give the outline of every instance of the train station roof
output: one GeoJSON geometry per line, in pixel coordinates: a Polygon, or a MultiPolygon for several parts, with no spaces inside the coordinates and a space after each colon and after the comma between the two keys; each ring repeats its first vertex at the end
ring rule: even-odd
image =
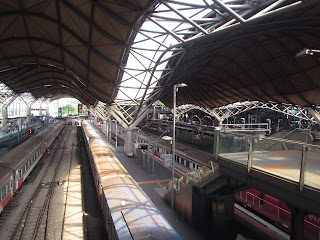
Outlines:
{"type": "MultiPolygon", "coordinates": [[[[320,67],[320,2],[305,1],[306,4],[293,6],[285,11],[279,10],[260,18],[252,18],[240,24],[222,30],[209,38],[202,38],[185,47],[184,56],[179,62],[174,58],[169,64],[175,69],[171,77],[176,82],[184,82],[189,86],[180,90],[177,99],[177,104],[190,103],[200,106],[206,106],[210,108],[248,100],[283,103],[302,106],[311,106],[320,103],[320,83],[319,79],[320,67]]],[[[172,105],[172,87],[164,79],[163,83],[167,86],[165,92],[161,95],[161,100],[168,105],[172,105]]]]}
{"type": "Polygon", "coordinates": [[[126,1],[99,1],[83,0],[79,1],[63,0],[58,1],[46,0],[22,0],[12,1],[0,0],[0,81],[17,93],[29,92],[37,98],[44,97],[52,97],[58,95],[71,95],[87,105],[94,105],[97,100],[107,103],[111,103],[117,94],[116,87],[121,79],[122,73],[121,68],[126,65],[129,46],[143,20],[144,11],[154,4],[152,0],[126,1]]]}
{"type": "Polygon", "coordinates": [[[231,103],[250,100],[265,102],[269,101],[304,106],[310,106],[320,103],[319,58],[317,51],[320,47],[320,2],[315,0],[204,0],[196,3],[190,0],[161,0],[157,1],[145,0],[118,0],[100,1],[86,0],[76,1],[68,0],[50,1],[30,0],[10,1],[0,0],[0,81],[17,93],[29,92],[36,98],[45,97],[54,98],[67,95],[73,96],[86,105],[94,105],[99,101],[110,105],[115,102],[124,103],[147,104],[159,99],[168,106],[172,105],[173,84],[184,82],[189,86],[180,90],[177,99],[178,105],[186,103],[209,107],[222,106],[231,103]],[[297,53],[301,52],[304,48],[315,50],[301,55],[310,55],[305,57],[297,57],[297,53]],[[134,96],[129,96],[132,90],[134,96]],[[146,42],[153,42],[152,46],[146,42]]]}

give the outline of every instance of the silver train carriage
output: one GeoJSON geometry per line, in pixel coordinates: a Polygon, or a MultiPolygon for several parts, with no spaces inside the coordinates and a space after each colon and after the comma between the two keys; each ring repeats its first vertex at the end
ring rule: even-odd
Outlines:
{"type": "Polygon", "coordinates": [[[182,239],[166,220],[149,198],[126,170],[108,147],[105,141],[100,137],[96,131],[87,121],[83,120],[82,127],[92,169],[94,177],[97,193],[104,216],[109,239],[182,239]]]}

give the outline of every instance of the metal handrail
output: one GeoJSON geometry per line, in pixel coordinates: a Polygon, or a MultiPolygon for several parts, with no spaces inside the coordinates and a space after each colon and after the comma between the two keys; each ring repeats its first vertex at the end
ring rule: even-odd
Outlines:
{"type": "MultiPolygon", "coordinates": [[[[284,209],[279,206],[272,203],[253,194],[249,192],[246,192],[245,197],[242,196],[242,191],[239,195],[241,199],[245,200],[245,202],[252,202],[248,199],[248,195],[250,195],[252,198],[253,199],[252,204],[255,205],[255,199],[257,199],[258,203],[258,208],[261,209],[261,203],[260,205],[261,200],[265,203],[269,204],[278,209],[278,214],[277,219],[281,220],[280,219],[280,211],[284,212],[291,215],[291,212],[284,209]]],[[[305,219],[304,218],[304,222],[309,224],[313,226],[314,227],[318,228],[319,232],[319,237],[320,235],[320,226],[318,226],[309,221],[305,219]]]]}
{"type": "MultiPolygon", "coordinates": [[[[294,144],[298,143],[299,144],[303,142],[297,141],[286,139],[284,138],[286,137],[294,132],[299,130],[304,131],[309,131],[311,134],[311,130],[310,129],[306,129],[296,128],[286,134],[280,138],[267,137],[269,138],[267,139],[283,142],[284,147],[287,149],[286,145],[284,144],[287,143],[294,143],[294,144]],[[281,141],[284,140],[292,141],[294,142],[281,141]]],[[[277,143],[278,142],[274,142],[272,143],[263,149],[265,150],[277,143]]],[[[304,146],[307,143],[303,143],[304,146]]],[[[314,146],[313,144],[312,146],[314,146]]]]}
{"type": "MultiPolygon", "coordinates": [[[[280,138],[268,137],[268,139],[273,140],[280,142],[286,143],[295,144],[303,146],[311,147],[316,148],[320,148],[320,146],[318,145],[311,144],[304,142],[294,140],[284,139],[280,138]]],[[[267,148],[266,146],[265,150],[267,148]]],[[[273,144],[275,144],[274,142],[273,144]]]]}

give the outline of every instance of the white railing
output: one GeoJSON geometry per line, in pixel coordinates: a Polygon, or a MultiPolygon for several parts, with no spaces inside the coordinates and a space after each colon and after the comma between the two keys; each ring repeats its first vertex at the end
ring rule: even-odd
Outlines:
{"type": "Polygon", "coordinates": [[[220,127],[221,132],[269,132],[270,134],[271,130],[270,127],[268,123],[250,123],[248,124],[221,124],[220,127]]]}

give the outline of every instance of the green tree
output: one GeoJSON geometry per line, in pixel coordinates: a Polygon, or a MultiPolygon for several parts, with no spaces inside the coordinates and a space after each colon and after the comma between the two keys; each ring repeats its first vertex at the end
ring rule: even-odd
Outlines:
{"type": "Polygon", "coordinates": [[[66,104],[68,105],[62,106],[62,115],[74,115],[78,114],[78,111],[76,107],[70,104],[66,104]]]}

